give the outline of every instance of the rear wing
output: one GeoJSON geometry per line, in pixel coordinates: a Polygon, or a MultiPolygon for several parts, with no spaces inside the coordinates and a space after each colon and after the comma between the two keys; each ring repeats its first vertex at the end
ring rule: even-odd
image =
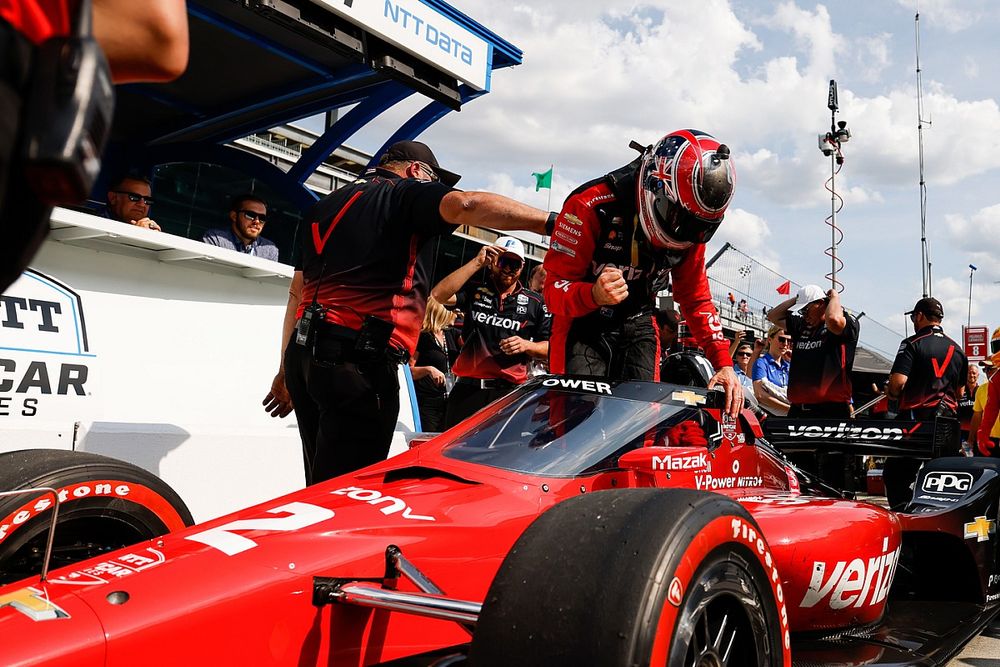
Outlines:
{"type": "Polygon", "coordinates": [[[761,423],[767,442],[783,452],[817,451],[879,456],[914,456],[924,458],[933,458],[958,454],[960,428],[957,419],[942,416],[924,421],[901,421],[878,419],[822,419],[769,417],[761,423]]]}

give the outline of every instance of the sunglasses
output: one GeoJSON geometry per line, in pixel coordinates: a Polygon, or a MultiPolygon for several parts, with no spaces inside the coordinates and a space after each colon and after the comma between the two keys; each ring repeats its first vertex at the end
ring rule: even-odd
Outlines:
{"type": "Polygon", "coordinates": [[[130,202],[136,203],[142,201],[145,205],[150,206],[154,204],[154,198],[151,196],[147,196],[132,192],[116,190],[114,193],[127,196],[130,202]]]}
{"type": "Polygon", "coordinates": [[[267,221],[267,215],[252,211],[248,210],[240,210],[239,212],[250,221],[258,221],[262,224],[265,224],[267,221]]]}
{"type": "Polygon", "coordinates": [[[500,256],[497,261],[497,265],[499,269],[514,272],[518,270],[523,266],[523,262],[516,258],[508,256],[500,256]]]}
{"type": "Polygon", "coordinates": [[[791,336],[785,335],[778,335],[780,336],[776,336],[776,338],[780,343],[787,344],[791,344],[792,340],[791,336]]]}
{"type": "Polygon", "coordinates": [[[432,182],[437,182],[440,180],[439,177],[434,170],[430,166],[423,162],[419,161],[414,161],[414,165],[415,164],[429,177],[432,182]]]}
{"type": "Polygon", "coordinates": [[[752,353],[748,351],[744,351],[742,352],[738,352],[734,355],[737,357],[751,357],[752,353]]]}

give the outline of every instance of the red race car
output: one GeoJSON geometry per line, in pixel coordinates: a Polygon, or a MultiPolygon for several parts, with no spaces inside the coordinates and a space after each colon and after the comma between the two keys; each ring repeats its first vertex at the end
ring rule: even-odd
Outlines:
{"type": "MultiPolygon", "coordinates": [[[[676,385],[551,376],[531,381],[465,422],[387,461],[239,512],[0,587],[0,656],[4,665],[548,665],[780,665],[943,664],[997,615],[1000,592],[997,541],[998,465],[986,459],[941,458],[924,465],[914,485],[914,498],[902,513],[847,498],[799,471],[771,444],[750,410],[735,421],[722,417],[718,392],[676,385]]],[[[786,440],[830,443],[824,434],[878,447],[921,447],[918,428],[899,429],[886,421],[880,426],[801,424],[787,430],[786,440]]],[[[51,523],[51,497],[34,490],[4,520],[7,541],[51,523]]],[[[148,488],[103,468],[87,487],[89,497],[102,485],[148,488]]],[[[11,551],[20,561],[41,564],[50,557],[43,544],[11,551]]],[[[75,545],[93,516],[82,505],[75,545]]],[[[71,491],[60,489],[71,514],[81,481],[71,491]]],[[[111,502],[108,514],[126,522],[130,514],[111,502]]],[[[55,556],[68,546],[58,520],[55,556]]],[[[180,519],[164,508],[166,529],[180,519]]]]}

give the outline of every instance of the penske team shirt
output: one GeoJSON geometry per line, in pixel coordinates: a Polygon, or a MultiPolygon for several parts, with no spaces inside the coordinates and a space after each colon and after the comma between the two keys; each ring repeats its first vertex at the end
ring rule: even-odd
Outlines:
{"type": "Polygon", "coordinates": [[[515,335],[534,342],[549,340],[551,321],[540,294],[518,285],[511,294],[502,299],[490,279],[486,282],[469,282],[457,296],[457,306],[463,310],[463,339],[465,343],[452,369],[456,376],[480,379],[501,379],[520,384],[528,378],[528,354],[507,355],[500,350],[500,341],[515,335]]]}
{"type": "Polygon", "coordinates": [[[358,331],[368,314],[395,325],[390,343],[414,355],[424,314],[429,287],[429,278],[422,262],[417,261],[421,249],[427,241],[439,235],[452,233],[456,227],[442,219],[439,208],[441,201],[452,189],[440,183],[403,178],[388,170],[376,169],[365,174],[363,178],[330,194],[312,207],[303,218],[301,234],[301,256],[296,268],[302,269],[304,281],[301,302],[296,316],[300,318],[304,309],[315,300],[328,309],[326,320],[358,331]]]}
{"type": "Polygon", "coordinates": [[[964,385],[967,375],[968,362],[966,356],[959,345],[944,334],[941,326],[935,325],[924,328],[901,343],[890,372],[908,376],[899,399],[899,410],[935,408],[942,402],[953,410],[957,410],[958,388],[964,385]]]}
{"type": "Polygon", "coordinates": [[[786,330],[793,340],[793,354],[790,366],[787,395],[791,404],[848,403],[852,397],[852,387],[850,373],[853,366],[860,328],[858,320],[845,311],[846,326],[839,336],[829,331],[824,322],[815,328],[808,327],[804,317],[796,313],[789,313],[786,318],[786,330]]]}

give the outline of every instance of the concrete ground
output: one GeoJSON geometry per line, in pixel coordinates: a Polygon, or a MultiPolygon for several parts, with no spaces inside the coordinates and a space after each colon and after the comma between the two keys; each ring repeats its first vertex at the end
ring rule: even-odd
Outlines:
{"type": "Polygon", "coordinates": [[[1000,619],[996,619],[988,629],[963,649],[957,658],[948,663],[948,667],[1000,667],[1000,619]]]}

